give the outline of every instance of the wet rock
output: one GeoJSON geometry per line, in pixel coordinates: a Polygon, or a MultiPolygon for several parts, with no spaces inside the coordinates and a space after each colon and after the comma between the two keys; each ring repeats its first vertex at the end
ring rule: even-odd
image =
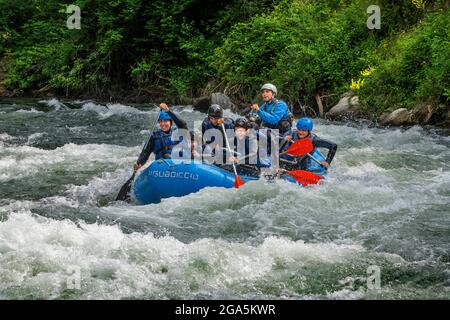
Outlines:
{"type": "Polygon", "coordinates": [[[330,119],[335,119],[352,117],[357,111],[359,107],[359,98],[360,97],[356,96],[351,97],[348,92],[346,93],[335,106],[330,109],[326,114],[326,117],[330,119]]]}
{"type": "Polygon", "coordinates": [[[208,110],[211,104],[211,100],[209,96],[204,96],[194,99],[193,104],[193,108],[199,111],[204,112],[206,113],[208,110]]]}
{"type": "Polygon", "coordinates": [[[234,108],[234,104],[232,103],[230,98],[226,95],[221,93],[213,93],[211,96],[211,103],[220,105],[223,109],[232,109],[234,108]]]}
{"type": "Polygon", "coordinates": [[[223,109],[228,109],[235,110],[236,106],[232,103],[231,99],[226,95],[221,93],[214,93],[210,95],[212,96],[204,96],[194,99],[193,104],[193,108],[202,112],[207,112],[211,104],[216,104],[220,105],[223,109]]]}
{"type": "Polygon", "coordinates": [[[397,126],[413,124],[414,123],[412,110],[410,111],[404,108],[400,108],[395,110],[388,115],[387,116],[385,115],[380,118],[380,123],[383,125],[393,125],[397,126]]]}
{"type": "Polygon", "coordinates": [[[414,120],[418,122],[420,124],[428,124],[432,120],[433,116],[435,113],[435,108],[432,107],[434,106],[427,104],[429,105],[422,105],[415,107],[412,111],[414,118],[414,120]]]}

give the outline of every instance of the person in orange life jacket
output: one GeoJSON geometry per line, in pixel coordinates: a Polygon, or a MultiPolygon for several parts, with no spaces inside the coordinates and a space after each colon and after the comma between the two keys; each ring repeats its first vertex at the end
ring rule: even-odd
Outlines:
{"type": "Polygon", "coordinates": [[[278,129],[281,136],[283,135],[291,129],[291,119],[288,107],[284,101],[276,99],[277,92],[277,88],[273,84],[267,83],[261,87],[262,96],[264,103],[260,106],[254,103],[251,107],[251,109],[255,110],[257,115],[259,116],[262,121],[261,127],[265,127],[273,129],[278,129]]]}
{"type": "MultiPolygon", "coordinates": [[[[202,135],[205,136],[206,131],[213,129],[219,130],[222,135],[226,134],[223,132],[222,125],[223,123],[225,130],[230,129],[234,129],[234,123],[233,119],[223,116],[223,110],[218,104],[214,104],[209,107],[208,112],[208,116],[203,120],[202,125],[202,135]]],[[[215,154],[215,151],[218,144],[213,142],[217,141],[215,135],[210,137],[206,137],[206,141],[204,141],[203,148],[207,148],[211,149],[213,154],[215,154]]],[[[221,146],[219,147],[225,148],[226,146],[225,139],[224,135],[223,137],[221,146]]],[[[226,158],[224,153],[222,161],[225,162],[226,158]]]]}
{"type": "MultiPolygon", "coordinates": [[[[286,151],[291,143],[300,139],[308,138],[312,140],[312,142],[314,149],[319,148],[324,148],[328,149],[328,152],[326,160],[321,162],[321,165],[326,168],[328,168],[334,157],[337,149],[337,145],[336,144],[320,138],[316,135],[310,132],[313,128],[313,121],[309,118],[305,117],[298,120],[296,125],[296,129],[292,129],[290,132],[286,133],[283,140],[285,141],[282,147],[282,152],[286,151]]],[[[307,155],[299,157],[297,163],[300,167],[300,169],[305,170],[306,160],[308,159],[307,155]]],[[[290,155],[284,154],[280,154],[280,165],[283,165],[283,160],[287,160],[289,161],[296,160],[296,158],[290,155]]]]}
{"type": "Polygon", "coordinates": [[[178,141],[172,141],[171,137],[174,130],[172,126],[173,121],[178,129],[188,129],[186,122],[173,113],[165,103],[161,103],[160,106],[161,111],[159,117],[159,126],[160,128],[151,133],[149,141],[141,153],[136,164],[134,166],[135,172],[145,164],[152,153],[155,153],[155,160],[163,158],[171,158],[171,152],[173,147],[182,141],[182,138],[178,141]]]}

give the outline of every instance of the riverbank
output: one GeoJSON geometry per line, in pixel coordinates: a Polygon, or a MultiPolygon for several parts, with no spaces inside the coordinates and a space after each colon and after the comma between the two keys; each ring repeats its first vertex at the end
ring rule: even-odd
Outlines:
{"type": "MultiPolygon", "coordinates": [[[[347,122],[355,122],[367,121],[379,126],[407,127],[416,125],[423,126],[434,126],[450,130],[450,108],[422,103],[410,110],[393,106],[380,113],[373,113],[374,108],[360,103],[359,97],[355,93],[346,92],[339,98],[337,103],[330,105],[324,101],[319,104],[310,106],[292,107],[294,117],[309,116],[347,122]]],[[[142,90],[110,92],[93,97],[87,94],[70,96],[60,96],[50,92],[35,91],[25,94],[19,91],[10,91],[3,85],[0,77],[0,99],[39,99],[49,100],[53,99],[62,100],[94,100],[104,103],[141,104],[152,102],[164,101],[170,104],[181,105],[191,105],[199,111],[206,112],[209,106],[214,103],[221,105],[225,109],[229,109],[238,114],[245,115],[249,110],[244,97],[230,97],[218,92],[198,97],[166,97],[163,93],[153,92],[142,90]]],[[[288,105],[292,106],[291,102],[287,100],[288,105]]]]}
{"type": "Polygon", "coordinates": [[[406,126],[414,124],[448,126],[450,103],[450,46],[448,30],[450,11],[448,1],[438,0],[431,2],[404,0],[395,2],[382,0],[376,7],[382,12],[379,27],[374,28],[369,4],[363,1],[311,2],[283,0],[269,1],[250,1],[234,0],[225,5],[218,2],[191,1],[157,2],[118,0],[114,7],[103,0],[80,7],[83,14],[81,29],[69,29],[59,0],[48,0],[45,10],[37,9],[35,2],[0,4],[0,11],[9,13],[0,17],[0,63],[2,67],[0,95],[46,98],[58,97],[141,103],[160,100],[183,105],[193,104],[217,92],[225,93],[240,112],[251,101],[258,102],[260,85],[267,82],[275,83],[282,98],[292,107],[295,114],[340,119],[362,118],[387,125],[406,126]],[[161,17],[169,17],[161,24],[161,17]]]}

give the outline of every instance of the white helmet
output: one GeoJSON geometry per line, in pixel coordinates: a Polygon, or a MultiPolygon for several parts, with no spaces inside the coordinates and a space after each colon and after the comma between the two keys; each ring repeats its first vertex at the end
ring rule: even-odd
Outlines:
{"type": "Polygon", "coordinates": [[[265,90],[269,90],[273,92],[274,96],[278,95],[277,94],[277,89],[275,85],[268,83],[267,83],[263,85],[260,90],[262,91],[265,90]]]}

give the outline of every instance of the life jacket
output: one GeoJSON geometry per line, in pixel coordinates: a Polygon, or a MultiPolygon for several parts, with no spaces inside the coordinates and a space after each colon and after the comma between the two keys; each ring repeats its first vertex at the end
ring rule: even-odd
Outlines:
{"type": "MultiPolygon", "coordinates": [[[[245,136],[244,139],[244,151],[243,149],[242,151],[242,146],[237,144],[242,144],[236,136],[234,139],[234,151],[240,153],[240,157],[246,156],[250,154],[250,138],[247,136],[245,136]]],[[[250,164],[250,159],[247,157],[245,160],[245,164],[250,164]]]]}
{"type": "MultiPolygon", "coordinates": [[[[207,118],[203,121],[202,126],[202,134],[204,135],[206,131],[212,129],[221,130],[221,126],[214,126],[210,120],[208,119],[210,118],[207,118]]],[[[234,129],[234,123],[233,119],[229,118],[224,118],[224,124],[225,130],[231,129],[230,130],[234,129]]],[[[214,141],[215,141],[215,137],[211,137],[213,138],[209,141],[204,142],[207,144],[208,144],[214,141]]]]}
{"type": "MultiPolygon", "coordinates": [[[[300,138],[296,129],[292,129],[290,133],[289,134],[292,138],[291,143],[286,143],[282,149],[281,152],[285,152],[293,142],[300,140],[300,138]]],[[[307,137],[305,137],[301,139],[306,139],[308,138],[312,140],[312,141],[314,145],[314,140],[318,138],[316,135],[310,132],[307,137]]],[[[287,154],[283,154],[279,157],[286,159],[291,160],[295,159],[295,157],[291,155],[287,154]]],[[[309,153],[312,154],[314,150],[309,153]]]]}
{"type": "Polygon", "coordinates": [[[179,141],[172,141],[171,137],[173,132],[172,127],[167,133],[159,129],[153,132],[152,136],[154,144],[153,151],[155,155],[155,160],[163,158],[171,158],[171,154],[173,147],[182,141],[182,136],[179,141]]]}
{"type": "MultiPolygon", "coordinates": [[[[263,126],[268,128],[277,129],[279,130],[280,134],[281,135],[282,135],[291,129],[292,123],[292,115],[289,111],[289,107],[288,106],[287,110],[279,122],[275,125],[273,125],[264,121],[262,123],[263,126]]],[[[261,111],[263,111],[272,114],[275,112],[276,108],[279,103],[285,103],[284,101],[275,99],[270,100],[272,101],[266,102],[260,107],[261,111]]]]}

